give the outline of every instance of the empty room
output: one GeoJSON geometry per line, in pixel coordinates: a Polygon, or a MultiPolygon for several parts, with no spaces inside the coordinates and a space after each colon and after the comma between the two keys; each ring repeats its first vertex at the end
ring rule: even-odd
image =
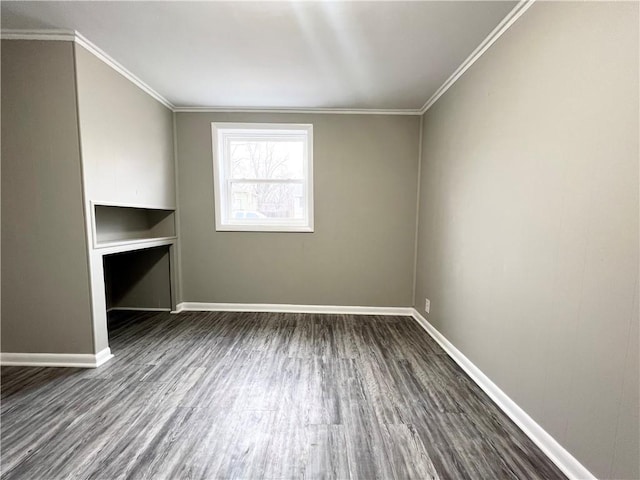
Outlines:
{"type": "Polygon", "coordinates": [[[0,476],[1,480],[286,479],[435,480],[640,479],[640,280],[640,1],[593,1],[1,1],[1,195],[0,476]]]}

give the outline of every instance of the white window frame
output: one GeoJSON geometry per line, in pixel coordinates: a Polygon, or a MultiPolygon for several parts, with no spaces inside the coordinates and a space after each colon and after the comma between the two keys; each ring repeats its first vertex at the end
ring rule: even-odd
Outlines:
{"type": "Polygon", "coordinates": [[[251,123],[244,123],[212,122],[212,141],[214,184],[215,222],[217,231],[250,231],[273,232],[314,232],[313,184],[313,124],[251,123]],[[230,168],[229,158],[224,153],[229,139],[247,137],[263,137],[268,138],[293,136],[300,137],[301,133],[305,135],[305,144],[303,150],[303,179],[286,179],[278,180],[229,178],[230,168]],[[303,188],[304,210],[304,218],[300,220],[290,219],[237,219],[231,218],[230,191],[232,182],[244,182],[252,183],[260,182],[277,183],[301,183],[303,188]]]}

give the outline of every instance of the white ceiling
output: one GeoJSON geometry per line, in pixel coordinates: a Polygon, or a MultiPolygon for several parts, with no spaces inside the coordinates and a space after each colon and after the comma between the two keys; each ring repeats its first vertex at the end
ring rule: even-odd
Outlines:
{"type": "Polygon", "coordinates": [[[515,1],[321,2],[194,2],[173,1],[147,2],[137,1],[15,2],[1,1],[1,29],[61,29],[77,31],[174,105],[180,107],[376,109],[419,109],[514,7],[515,1]]]}

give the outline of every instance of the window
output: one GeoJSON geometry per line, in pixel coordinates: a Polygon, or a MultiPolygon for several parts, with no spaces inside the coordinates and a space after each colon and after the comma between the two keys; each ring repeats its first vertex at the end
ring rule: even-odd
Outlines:
{"type": "Polygon", "coordinates": [[[212,133],[214,164],[216,231],[280,231],[313,232],[313,203],[312,160],[313,130],[311,124],[268,124],[212,123],[212,133]]]}

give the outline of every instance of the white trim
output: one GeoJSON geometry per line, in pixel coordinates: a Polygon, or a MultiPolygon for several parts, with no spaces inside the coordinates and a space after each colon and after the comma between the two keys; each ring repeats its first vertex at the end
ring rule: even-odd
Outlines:
{"type": "Polygon", "coordinates": [[[172,212],[176,210],[176,206],[161,206],[149,204],[143,204],[124,202],[118,202],[98,200],[92,200],[91,203],[92,207],[100,206],[113,207],[134,208],[152,210],[161,210],[168,211],[172,212]]]}
{"type": "Polygon", "coordinates": [[[165,98],[123,66],[77,31],[63,30],[13,30],[9,29],[1,32],[0,38],[4,40],[30,40],[53,41],[69,41],[74,42],[84,48],[89,52],[112,68],[163,105],[173,111],[174,105],[165,98]]]}
{"type": "Polygon", "coordinates": [[[255,232],[296,233],[313,233],[314,229],[313,226],[300,225],[281,223],[268,225],[266,224],[258,224],[254,225],[244,224],[232,224],[216,225],[216,231],[225,232],[255,232]]]}
{"type": "Polygon", "coordinates": [[[305,123],[246,123],[212,122],[211,127],[214,195],[215,231],[278,232],[314,232],[313,177],[313,124],[305,123]],[[303,177],[299,179],[273,179],[274,182],[291,183],[298,183],[302,186],[304,194],[304,214],[302,219],[286,218],[279,219],[266,217],[254,220],[238,219],[232,217],[231,200],[231,182],[245,183],[262,182],[270,182],[270,179],[240,179],[231,177],[229,140],[236,138],[251,139],[255,137],[266,140],[274,138],[291,139],[303,143],[302,161],[303,165],[303,177]]]}
{"type": "Polygon", "coordinates": [[[75,32],[75,42],[87,50],[123,76],[149,95],[169,109],[173,111],[174,105],[132,73],[98,47],[83,36],[79,32],[75,32]]]}
{"type": "Polygon", "coordinates": [[[172,108],[175,113],[268,113],[272,114],[276,113],[285,114],[339,114],[362,115],[421,115],[423,112],[419,109],[366,109],[332,108],[310,107],[301,108],[289,107],[276,107],[270,108],[264,107],[260,108],[242,107],[197,107],[180,106],[172,108]]]}
{"type": "Polygon", "coordinates": [[[263,312],[286,313],[309,313],[332,314],[373,315],[411,316],[413,312],[413,307],[380,307],[346,306],[310,305],[274,304],[255,304],[233,303],[212,303],[190,302],[182,302],[177,305],[176,311],[171,313],[179,313],[185,311],[220,311],[243,312],[263,312]]]}
{"type": "Polygon", "coordinates": [[[0,33],[0,39],[5,40],[29,40],[52,41],[75,41],[75,32],[68,30],[47,29],[41,30],[3,29],[0,33]]]}
{"type": "Polygon", "coordinates": [[[115,356],[111,353],[110,348],[106,348],[96,354],[95,357],[95,369],[108,361],[114,357],[115,356]]]}
{"type": "Polygon", "coordinates": [[[427,101],[419,111],[420,114],[424,114],[465,72],[469,68],[490,48],[493,43],[501,37],[533,4],[536,0],[520,0],[517,4],[465,60],[443,84],[427,101]]]}
{"type": "Polygon", "coordinates": [[[94,249],[98,247],[97,223],[96,216],[96,210],[94,202],[90,200],[89,202],[90,208],[90,221],[92,242],[91,243],[92,248],[94,249]]]}
{"type": "Polygon", "coordinates": [[[174,245],[176,241],[176,237],[162,237],[158,238],[144,239],[119,241],[100,244],[92,250],[101,255],[105,255],[139,250],[157,247],[174,245]]]}
{"type": "Polygon", "coordinates": [[[0,365],[5,366],[44,367],[63,367],[86,368],[96,368],[105,363],[113,357],[109,348],[106,348],[96,354],[65,354],[43,353],[0,353],[0,365]]]}
{"type": "Polygon", "coordinates": [[[171,308],[157,308],[135,307],[111,307],[107,309],[107,312],[116,311],[131,311],[152,312],[171,312],[171,308]]]}
{"type": "Polygon", "coordinates": [[[417,311],[413,309],[412,316],[418,323],[498,406],[543,452],[561,471],[571,479],[590,480],[597,479],[587,469],[534,420],[488,377],[417,311]]]}

